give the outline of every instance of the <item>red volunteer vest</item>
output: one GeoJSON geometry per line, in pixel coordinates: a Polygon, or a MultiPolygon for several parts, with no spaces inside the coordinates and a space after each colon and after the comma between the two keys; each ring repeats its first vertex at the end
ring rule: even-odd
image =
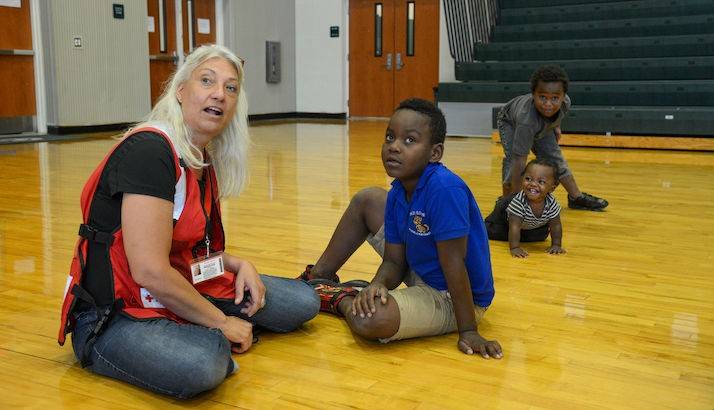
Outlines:
{"type": "MultiPolygon", "coordinates": [[[[90,219],[91,205],[101,176],[109,158],[121,143],[120,141],[104,159],[94,171],[85,185],[81,197],[83,220],[71,265],[62,308],[61,324],[58,337],[59,344],[63,345],[67,334],[74,329],[74,319],[72,314],[80,295],[88,293],[81,288],[89,239],[109,245],[108,257],[112,272],[103,273],[110,279],[107,284],[113,288],[113,301],[105,301],[113,304],[122,313],[134,319],[159,318],[163,317],[181,322],[185,321],[166,308],[145,289],[141,287],[133,280],[124,250],[121,226],[114,232],[98,232],[88,225],[90,219]]],[[[225,245],[218,198],[218,188],[214,169],[211,165],[203,171],[207,181],[204,198],[201,198],[201,191],[198,182],[189,168],[183,167],[170,139],[161,129],[150,127],[133,130],[127,138],[139,132],[151,132],[161,135],[169,144],[173,153],[177,179],[174,203],[174,224],[171,249],[169,257],[171,266],[181,273],[187,281],[191,283],[190,263],[194,256],[194,249],[201,250],[200,256],[205,255],[205,235],[208,228],[211,252],[223,251],[225,245]],[[207,215],[211,225],[206,226],[207,215]]],[[[227,270],[223,276],[193,285],[202,295],[220,299],[235,299],[235,275],[227,270]]]]}

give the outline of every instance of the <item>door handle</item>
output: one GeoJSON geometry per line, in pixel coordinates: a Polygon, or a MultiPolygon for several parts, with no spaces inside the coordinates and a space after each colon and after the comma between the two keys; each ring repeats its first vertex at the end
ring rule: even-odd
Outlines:
{"type": "Polygon", "coordinates": [[[387,71],[391,71],[392,69],[392,53],[388,53],[386,57],[386,62],[385,66],[387,71]]]}
{"type": "Polygon", "coordinates": [[[396,53],[396,70],[400,70],[404,67],[404,63],[402,59],[401,53],[396,53]]]}

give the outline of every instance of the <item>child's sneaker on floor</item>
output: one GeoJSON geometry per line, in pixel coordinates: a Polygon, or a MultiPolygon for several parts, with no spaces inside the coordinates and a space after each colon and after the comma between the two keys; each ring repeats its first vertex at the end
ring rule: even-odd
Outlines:
{"type": "Polygon", "coordinates": [[[315,292],[319,295],[321,303],[320,307],[320,311],[325,312],[332,313],[339,316],[342,316],[338,309],[339,304],[342,299],[347,296],[356,296],[362,288],[358,287],[347,286],[325,280],[320,280],[320,283],[313,284],[315,292]]]}
{"type": "MultiPolygon", "coordinates": [[[[307,282],[309,282],[313,280],[321,279],[323,278],[316,278],[311,272],[314,265],[310,264],[311,265],[307,265],[305,269],[296,279],[301,280],[307,282]]],[[[339,283],[339,277],[335,274],[332,278],[324,279],[328,280],[339,283]]]]}
{"type": "Polygon", "coordinates": [[[568,195],[568,207],[574,209],[588,210],[599,211],[604,209],[610,204],[604,199],[582,192],[580,196],[574,199],[568,195]]]}

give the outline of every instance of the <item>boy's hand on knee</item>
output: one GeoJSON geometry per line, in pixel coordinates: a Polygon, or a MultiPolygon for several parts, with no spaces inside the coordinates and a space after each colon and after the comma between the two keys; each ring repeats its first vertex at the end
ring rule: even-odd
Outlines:
{"type": "Polygon", "coordinates": [[[510,252],[513,257],[520,258],[527,258],[528,256],[528,252],[524,249],[520,247],[517,247],[510,249],[510,252]]]}
{"type": "Polygon", "coordinates": [[[502,349],[499,343],[495,340],[485,340],[477,331],[473,330],[461,332],[459,334],[458,348],[464,353],[470,355],[476,353],[480,354],[482,357],[487,359],[492,357],[500,360],[503,356],[502,349]]]}
{"type": "Polygon", "coordinates": [[[359,292],[352,302],[352,315],[358,315],[363,318],[366,317],[371,317],[376,311],[376,306],[375,299],[378,297],[383,305],[387,303],[388,290],[382,283],[373,283],[359,292]]]}
{"type": "Polygon", "coordinates": [[[565,254],[566,252],[567,251],[563,248],[557,245],[552,245],[546,249],[546,252],[550,254],[565,254]]]}

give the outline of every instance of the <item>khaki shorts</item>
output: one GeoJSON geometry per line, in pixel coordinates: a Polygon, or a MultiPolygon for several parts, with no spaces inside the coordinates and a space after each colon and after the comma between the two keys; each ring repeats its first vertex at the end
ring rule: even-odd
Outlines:
{"type": "MultiPolygon", "coordinates": [[[[379,340],[384,343],[395,340],[438,335],[454,332],[457,328],[453,304],[449,292],[435,289],[428,285],[413,271],[409,271],[403,281],[408,287],[391,290],[390,294],[395,300],[398,306],[400,314],[400,324],[397,333],[389,338],[379,340]]],[[[384,253],[384,225],[376,234],[368,236],[367,241],[382,257],[384,253]]],[[[485,314],[487,308],[474,305],[475,318],[477,325],[485,314]]]]}

